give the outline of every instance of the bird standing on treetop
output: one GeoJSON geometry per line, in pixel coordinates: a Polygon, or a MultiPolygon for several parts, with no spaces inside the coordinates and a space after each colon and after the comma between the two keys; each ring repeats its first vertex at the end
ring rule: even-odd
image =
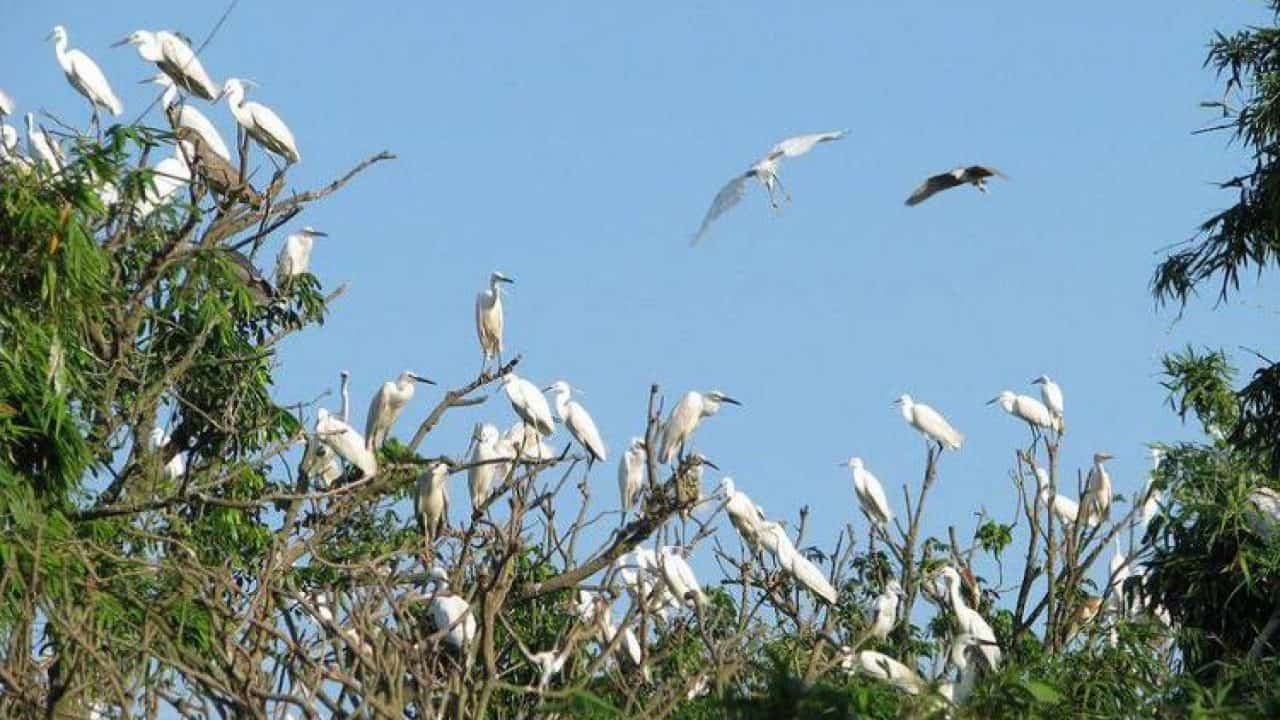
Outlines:
{"type": "Polygon", "coordinates": [[[56,58],[71,85],[92,103],[92,125],[97,123],[97,110],[99,106],[105,108],[117,117],[123,113],[123,105],[113,91],[99,66],[88,56],[78,49],[67,50],[68,38],[66,29],[59,25],[54,27],[48,38],[54,40],[56,58]]]}
{"type": "Polygon", "coordinates": [[[428,546],[436,538],[440,536],[447,525],[448,503],[447,483],[450,467],[446,462],[434,462],[417,480],[416,487],[415,509],[420,528],[428,546]]]}
{"type": "Polygon", "coordinates": [[[489,287],[477,294],[475,311],[477,334],[482,348],[483,362],[487,362],[490,357],[495,358],[500,367],[503,347],[504,316],[501,295],[501,283],[514,284],[514,281],[500,272],[491,273],[489,287]]]}
{"type": "Polygon", "coordinates": [[[927,405],[914,401],[910,395],[904,394],[892,404],[900,405],[901,413],[906,422],[929,439],[944,448],[959,449],[964,441],[964,436],[953,428],[942,415],[927,405]]]}
{"type": "Polygon", "coordinates": [[[1041,400],[1057,420],[1059,432],[1065,432],[1064,413],[1064,400],[1063,393],[1059,385],[1046,375],[1042,375],[1031,382],[1040,385],[1041,400]]]}
{"type": "Polygon", "coordinates": [[[533,383],[511,372],[505,374],[502,378],[503,389],[517,415],[528,425],[544,436],[552,434],[554,430],[554,423],[547,400],[533,383]]]}
{"type": "Polygon", "coordinates": [[[591,416],[581,404],[571,399],[572,387],[561,379],[544,389],[555,393],[555,405],[561,420],[569,430],[571,434],[588,453],[588,467],[595,461],[607,461],[607,449],[591,416]]]}
{"type": "Polygon", "coordinates": [[[663,428],[659,452],[659,458],[662,463],[669,463],[689,440],[703,418],[711,416],[718,412],[722,403],[741,405],[738,401],[717,390],[712,390],[705,393],[693,391],[687,392],[675,406],[663,428]]]}
{"type": "Polygon", "coordinates": [[[1113,491],[1110,476],[1103,464],[1107,460],[1113,457],[1110,453],[1103,452],[1093,455],[1093,465],[1088,473],[1085,491],[1082,501],[1084,516],[1091,524],[1108,520],[1113,491]]]}
{"type": "Polygon", "coordinates": [[[128,44],[133,45],[144,60],[155,63],[159,68],[177,87],[211,102],[218,97],[218,88],[207,73],[198,57],[184,40],[175,33],[163,30],[154,32],[145,30],[138,30],[112,45],[116,47],[128,44]]]}
{"type": "Polygon", "coordinates": [[[624,514],[630,511],[643,484],[646,457],[644,440],[634,436],[619,463],[618,472],[618,478],[621,508],[624,514]]]}
{"type": "Polygon", "coordinates": [[[893,515],[884,490],[878,479],[864,467],[863,460],[858,457],[852,457],[845,463],[841,463],[851,470],[855,494],[862,510],[868,519],[883,530],[893,521],[893,515]]]}
{"type": "Polygon", "coordinates": [[[274,111],[262,104],[244,100],[245,93],[243,81],[236,78],[230,78],[224,84],[223,93],[227,98],[232,114],[246,133],[267,150],[284,158],[290,164],[300,162],[300,154],[292,133],[288,127],[274,111]]]}
{"type": "Polygon", "coordinates": [[[415,382],[434,385],[434,381],[418,375],[413,372],[406,370],[399,375],[395,381],[386,381],[372,399],[367,416],[366,431],[366,442],[369,450],[376,451],[384,442],[391,427],[413,396],[415,391],[415,382]]]}
{"type": "Polygon", "coordinates": [[[1043,403],[1031,397],[1014,393],[1008,390],[1004,390],[996,397],[991,400],[986,404],[998,404],[1005,412],[1022,420],[1035,428],[1058,430],[1060,426],[1058,420],[1043,403]]]}

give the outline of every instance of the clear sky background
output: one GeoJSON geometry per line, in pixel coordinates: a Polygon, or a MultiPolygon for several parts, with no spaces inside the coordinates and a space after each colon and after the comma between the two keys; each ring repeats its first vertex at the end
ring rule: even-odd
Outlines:
{"type": "MultiPolygon", "coordinates": [[[[507,302],[507,346],[526,357],[520,371],[542,385],[563,377],[580,389],[610,448],[611,461],[592,475],[601,502],[616,503],[614,458],[642,427],[648,385],[659,381],[672,401],[686,389],[719,387],[745,402],[705,423],[696,443],[776,518],[812,506],[812,537],[828,542],[845,521],[864,528],[841,460],[858,453],[886,484],[899,511],[901,482],[918,483],[924,446],[889,403],[906,391],[943,412],[969,439],[962,451],[946,456],[926,528],[967,530],[981,505],[1006,519],[1015,507],[1007,470],[1026,429],[985,402],[1003,388],[1035,394],[1028,380],[1047,372],[1065,389],[1069,427],[1063,467],[1085,468],[1094,450],[1110,450],[1117,489],[1128,494],[1146,478],[1145,443],[1196,437],[1168,411],[1158,375],[1160,355],[1188,343],[1277,353],[1275,285],[1249,288],[1244,301],[1213,311],[1208,297],[1183,315],[1155,307],[1147,287],[1161,248],[1188,238],[1202,219],[1234,198],[1209,184],[1245,166],[1224,135],[1191,135],[1214,118],[1197,104],[1221,92],[1203,61],[1210,33],[1268,20],[1261,3],[823,3],[794,6],[776,3],[322,3],[242,1],[202,57],[217,81],[235,74],[261,83],[251,97],[276,109],[295,132],[304,160],[290,176],[298,190],[317,186],[378,149],[398,154],[298,220],[332,233],[317,243],[312,269],[328,287],[352,281],[325,327],[292,340],[283,353],[276,394],[283,403],[310,399],[351,369],[357,418],[378,384],[408,367],[454,387],[473,377],[479,363],[472,302],[494,268],[519,281],[507,302]],[[841,128],[850,136],[782,166],[795,202],[774,218],[757,185],[696,250],[687,241],[720,186],[787,134],[841,128]],[[908,210],[901,201],[928,174],[979,161],[1009,173],[986,197],[964,187],[908,210]]],[[[57,22],[102,65],[133,119],[157,94],[136,82],[155,72],[129,48],[108,48],[132,29],[174,28],[200,41],[225,9],[223,4],[46,2],[5,8],[0,81],[23,111],[43,108],[82,124],[88,107],[64,80],[45,36],[57,22]]],[[[459,454],[476,419],[508,426],[514,417],[501,396],[479,408],[451,414],[424,451],[459,454]]],[[[406,438],[440,391],[421,391],[395,431],[406,438]]],[[[229,138],[235,123],[223,104],[204,109],[229,138]]],[[[465,506],[465,482],[457,479],[453,494],[465,506]]]]}

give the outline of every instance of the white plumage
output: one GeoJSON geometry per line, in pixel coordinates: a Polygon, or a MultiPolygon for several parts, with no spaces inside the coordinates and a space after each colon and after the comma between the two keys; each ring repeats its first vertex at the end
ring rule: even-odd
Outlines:
{"type": "Polygon", "coordinates": [[[973,637],[973,643],[984,656],[989,667],[993,669],[998,668],[1002,655],[997,643],[994,632],[991,627],[977,611],[967,606],[961,594],[961,579],[959,574],[953,567],[945,566],[939,571],[947,587],[952,608],[956,617],[960,633],[973,637]]]}
{"type": "Polygon", "coordinates": [[[514,455],[500,448],[501,439],[498,429],[489,423],[478,426],[473,436],[474,449],[470,459],[473,466],[468,470],[468,483],[473,510],[482,507],[489,497],[495,479],[505,479],[507,463],[494,462],[504,458],[514,459],[514,455]]]}
{"type": "Polygon", "coordinates": [[[861,651],[856,654],[857,667],[863,673],[884,681],[909,694],[916,695],[927,689],[927,684],[920,675],[903,664],[882,653],[874,651],[861,651]]]}
{"type": "Polygon", "coordinates": [[[99,66],[87,55],[78,49],[67,49],[68,41],[67,32],[63,26],[59,25],[54,27],[49,37],[54,40],[56,58],[70,84],[91,102],[96,117],[97,107],[102,107],[110,111],[114,117],[123,113],[123,105],[113,91],[99,66]]]}
{"type": "Polygon", "coordinates": [[[763,525],[766,519],[764,512],[751,498],[744,493],[736,490],[733,478],[726,476],[720,480],[721,489],[726,498],[726,510],[731,523],[747,544],[753,547],[762,547],[763,541],[762,537],[763,525]]]}
{"type": "Polygon", "coordinates": [[[703,418],[716,414],[724,403],[740,405],[738,401],[717,390],[713,390],[703,393],[693,391],[687,392],[672,410],[663,428],[659,451],[659,458],[662,463],[669,463],[690,439],[703,418]]]}
{"type": "Polygon", "coordinates": [[[507,373],[502,379],[504,391],[517,415],[526,423],[545,436],[552,434],[555,426],[547,400],[533,383],[512,373],[507,373]]]}
{"type": "Polygon", "coordinates": [[[866,470],[862,459],[857,457],[851,457],[846,464],[851,470],[855,494],[865,515],[872,522],[884,530],[892,521],[894,516],[888,502],[886,494],[880,482],[870,471],[866,470]]]}
{"type": "Polygon", "coordinates": [[[1068,527],[1076,523],[1079,512],[1078,503],[1070,498],[1060,494],[1052,494],[1047,470],[1037,467],[1035,471],[1038,485],[1038,498],[1041,505],[1053,511],[1061,526],[1068,527]]]}
{"type": "Polygon", "coordinates": [[[618,479],[621,509],[625,513],[630,511],[638,494],[643,486],[646,456],[644,441],[637,437],[633,437],[630,442],[619,463],[618,472],[618,479]]]}
{"type": "Polygon", "coordinates": [[[321,408],[317,413],[315,432],[321,441],[347,462],[359,468],[366,477],[375,475],[377,471],[377,462],[374,454],[367,449],[364,438],[345,421],[330,414],[328,410],[321,408]]]}
{"type": "Polygon", "coordinates": [[[399,375],[396,380],[385,382],[371,401],[366,422],[366,441],[369,450],[376,451],[384,442],[389,431],[415,393],[415,383],[435,384],[434,382],[413,372],[406,370],[399,375]]]}
{"type": "Polygon", "coordinates": [[[681,601],[688,601],[691,597],[693,602],[699,606],[705,606],[708,601],[700,586],[694,571],[683,556],[684,548],[672,546],[663,546],[657,553],[656,561],[661,577],[674,596],[681,601]]]}
{"type": "Polygon", "coordinates": [[[276,281],[278,285],[295,276],[309,271],[309,260],[316,237],[326,237],[327,233],[315,229],[309,226],[304,226],[299,232],[288,235],[277,257],[276,281]]]}
{"type": "Polygon", "coordinates": [[[782,569],[789,574],[800,584],[819,597],[825,599],[828,603],[835,604],[838,598],[838,593],[818,567],[810,561],[796,548],[783,527],[776,522],[765,521],[760,524],[760,535],[762,546],[772,554],[782,569]]]}
{"type": "Polygon", "coordinates": [[[484,359],[496,358],[500,360],[503,348],[504,315],[500,287],[502,283],[513,284],[515,281],[496,271],[491,274],[488,288],[478,293],[475,304],[476,328],[484,359]]]}
{"type": "Polygon", "coordinates": [[[143,198],[134,209],[138,219],[143,220],[150,216],[153,212],[167,204],[181,188],[189,184],[192,176],[182,147],[177,147],[173,155],[163,159],[152,168],[151,183],[144,190],[143,198]]]}
{"type": "Polygon", "coordinates": [[[573,437],[590,455],[588,463],[607,460],[607,449],[594,421],[586,409],[579,403],[571,398],[572,389],[566,381],[558,380],[546,389],[555,393],[555,403],[558,415],[573,437]]]}
{"type": "Polygon", "coordinates": [[[14,114],[15,104],[11,97],[2,89],[0,89],[0,119],[6,116],[14,114]]]}
{"type": "Polygon", "coordinates": [[[425,472],[418,477],[416,486],[415,509],[420,528],[428,544],[441,535],[447,524],[448,501],[447,482],[450,469],[446,463],[436,462],[425,472]]]}
{"type": "Polygon", "coordinates": [[[29,156],[33,160],[39,159],[51,172],[60,172],[63,168],[63,159],[61,149],[55,137],[37,124],[33,113],[28,112],[25,116],[29,156]]]}
{"type": "Polygon", "coordinates": [[[894,403],[900,405],[901,413],[906,422],[929,439],[946,448],[959,449],[963,444],[964,436],[952,427],[942,415],[927,405],[914,401],[910,395],[904,394],[894,403]]]}
{"type": "Polygon", "coordinates": [[[527,424],[522,420],[517,420],[503,436],[500,445],[505,453],[509,448],[512,455],[527,461],[540,462],[549,460],[557,456],[555,450],[542,439],[542,435],[532,426],[527,424]]]}
{"type": "Polygon", "coordinates": [[[473,641],[477,633],[477,624],[467,602],[450,590],[447,573],[439,567],[431,569],[431,577],[435,584],[434,594],[429,604],[432,621],[438,631],[445,631],[444,641],[455,649],[462,650],[473,641]]]}
{"type": "Polygon", "coordinates": [[[1063,429],[1064,403],[1063,393],[1059,385],[1046,375],[1042,375],[1031,382],[1040,385],[1041,400],[1058,422],[1059,430],[1063,429]]]}
{"type": "MultiPolygon", "coordinates": [[[[165,464],[164,470],[165,478],[171,481],[182,477],[186,471],[186,462],[182,453],[175,453],[171,459],[165,464]]],[[[160,451],[170,443],[170,437],[162,428],[157,426],[152,429],[150,437],[151,450],[160,451]]]]}
{"type": "Polygon", "coordinates": [[[1029,396],[1017,394],[1005,389],[997,397],[992,399],[988,404],[998,403],[1005,412],[1035,427],[1057,430],[1061,427],[1057,416],[1053,415],[1045,404],[1029,396]]]}
{"type": "Polygon", "coordinates": [[[881,640],[886,639],[896,624],[898,616],[898,607],[903,591],[901,586],[896,579],[890,579],[884,590],[876,599],[872,608],[870,632],[871,636],[881,640]]]}
{"type": "Polygon", "coordinates": [[[229,162],[231,158],[230,151],[212,122],[193,105],[179,101],[177,89],[169,76],[163,73],[158,73],[150,81],[165,88],[162,95],[162,103],[176,121],[175,127],[188,127],[197,132],[213,152],[229,162]]]}
{"type": "Polygon", "coordinates": [[[218,95],[217,85],[210,77],[196,54],[184,40],[175,33],[163,30],[159,31],[138,30],[113,45],[118,46],[127,43],[133,45],[144,60],[155,63],[169,79],[179,87],[206,100],[215,100],[218,95]]]}
{"type": "Polygon", "coordinates": [[[1249,492],[1248,499],[1253,508],[1248,519],[1253,530],[1264,539],[1270,539],[1276,536],[1280,530],[1280,492],[1268,487],[1258,487],[1249,492]]]}
{"type": "Polygon", "coordinates": [[[267,150],[286,159],[290,163],[300,162],[300,155],[293,135],[289,128],[275,112],[266,106],[256,102],[244,100],[245,91],[242,80],[235,78],[230,78],[224,83],[223,94],[227,97],[229,106],[234,117],[250,136],[267,150]]]}
{"type": "Polygon", "coordinates": [[[1103,463],[1112,457],[1111,453],[1095,453],[1093,460],[1093,464],[1087,476],[1085,492],[1082,502],[1082,509],[1085,519],[1092,524],[1109,519],[1109,514],[1113,492],[1113,488],[1109,474],[1103,463]]]}

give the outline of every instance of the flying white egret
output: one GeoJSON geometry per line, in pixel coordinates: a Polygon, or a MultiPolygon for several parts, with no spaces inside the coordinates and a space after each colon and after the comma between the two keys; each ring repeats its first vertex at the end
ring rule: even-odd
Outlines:
{"type": "Polygon", "coordinates": [[[663,546],[657,552],[656,561],[661,577],[674,596],[681,601],[691,600],[701,608],[709,602],[703,591],[692,568],[684,557],[685,548],[673,546],[663,546]]]}
{"type": "Polygon", "coordinates": [[[875,651],[859,651],[856,656],[857,669],[869,676],[882,680],[911,695],[917,695],[928,689],[928,685],[922,677],[915,671],[894,659],[882,653],[875,651]]]}
{"type": "Polygon", "coordinates": [[[267,150],[286,159],[289,164],[300,162],[300,155],[293,134],[285,123],[273,110],[257,102],[244,100],[245,92],[243,81],[236,78],[230,78],[224,83],[223,94],[227,97],[229,106],[234,117],[247,134],[267,150]]]}
{"type": "Polygon", "coordinates": [[[952,170],[929,177],[910,194],[905,203],[908,206],[914,206],[922,202],[938,192],[966,184],[972,184],[982,193],[987,193],[986,180],[991,177],[1008,178],[1002,173],[993,167],[978,165],[974,165],[966,167],[959,167],[952,170]]]}
{"type": "Polygon", "coordinates": [[[643,485],[645,472],[646,456],[644,440],[638,437],[633,437],[630,442],[620,461],[618,469],[618,479],[621,508],[624,514],[630,511],[643,485]]]}
{"type": "Polygon", "coordinates": [[[659,451],[659,458],[662,463],[669,463],[690,439],[703,418],[716,414],[724,403],[735,405],[742,404],[717,389],[705,392],[690,391],[684,395],[672,410],[663,428],[659,451]]]}
{"type": "Polygon", "coordinates": [[[155,211],[163,206],[183,187],[190,183],[191,173],[183,148],[177,147],[173,155],[163,159],[152,168],[151,183],[145,188],[143,197],[135,208],[136,217],[143,221],[155,211]]]}
{"type": "Polygon", "coordinates": [[[472,466],[468,471],[468,483],[473,511],[483,506],[490,496],[492,485],[495,479],[505,479],[507,463],[493,462],[505,458],[514,459],[514,454],[504,453],[500,445],[500,435],[496,426],[485,423],[477,426],[473,435],[474,449],[470,459],[472,466]]]}
{"type": "Polygon", "coordinates": [[[739,203],[745,193],[748,182],[755,177],[766,189],[771,205],[776,212],[781,206],[776,194],[780,193],[790,202],[790,195],[783,187],[778,176],[779,165],[783,159],[797,157],[808,152],[820,143],[837,140],[845,136],[846,130],[799,135],[785,139],[775,145],[746,171],[730,180],[716,195],[691,243],[696,244],[706,234],[712,222],[739,203]]]}
{"type": "Polygon", "coordinates": [[[367,449],[364,438],[345,421],[332,415],[327,409],[322,408],[317,411],[315,430],[317,437],[346,462],[359,468],[364,476],[368,477],[377,474],[377,463],[375,455],[367,449]]]}
{"type": "Polygon", "coordinates": [[[1165,453],[1164,449],[1159,447],[1151,447],[1148,452],[1152,462],[1152,467],[1144,489],[1143,495],[1145,499],[1139,511],[1139,519],[1144,526],[1148,524],[1161,509],[1162,492],[1151,488],[1155,481],[1155,476],[1163,460],[1165,453]]]}
{"type": "Polygon", "coordinates": [[[155,84],[164,88],[162,96],[162,103],[175,129],[179,127],[189,127],[201,136],[212,151],[229,163],[231,159],[230,151],[212,122],[194,106],[180,101],[177,90],[171,78],[162,72],[142,82],[155,84]]]}
{"type": "Polygon", "coordinates": [[[1064,400],[1063,393],[1059,385],[1046,375],[1042,375],[1032,381],[1032,384],[1040,384],[1040,392],[1043,403],[1057,420],[1061,430],[1066,430],[1063,422],[1064,414],[1064,400]]]}
{"type": "Polygon", "coordinates": [[[163,30],[159,31],[137,30],[118,42],[113,43],[113,47],[129,44],[135,47],[139,55],[146,61],[155,63],[172,82],[186,91],[209,101],[215,100],[218,96],[218,88],[204,68],[198,57],[184,40],[175,33],[163,30]]]}
{"type": "Polygon", "coordinates": [[[103,107],[117,117],[123,113],[123,105],[114,93],[101,69],[90,57],[78,49],[67,50],[68,40],[67,31],[63,26],[59,25],[54,27],[48,38],[54,40],[56,58],[70,84],[91,102],[94,124],[96,124],[98,107],[103,107]]]}
{"type": "Polygon", "coordinates": [[[862,459],[856,456],[850,458],[847,462],[841,464],[851,469],[854,491],[863,512],[870,521],[885,531],[894,518],[885,492],[880,482],[870,471],[866,470],[862,459]]]}
{"type": "Polygon", "coordinates": [[[1086,519],[1092,524],[1109,519],[1110,506],[1112,500],[1113,488],[1109,474],[1103,463],[1113,457],[1110,453],[1102,452],[1093,455],[1093,464],[1087,476],[1086,486],[1081,508],[1086,519]]]}
{"type": "Polygon", "coordinates": [[[487,362],[489,358],[495,358],[500,366],[503,347],[504,316],[501,295],[501,283],[514,284],[514,280],[496,271],[491,274],[488,288],[477,295],[475,306],[476,324],[477,333],[482,349],[483,360],[487,362]]]}
{"type": "MultiPolygon", "coordinates": [[[[316,436],[312,435],[308,437],[301,468],[306,477],[318,479],[318,483],[321,488],[327,488],[342,475],[342,471],[336,453],[316,436]]],[[[341,407],[338,418],[347,423],[349,415],[349,390],[350,372],[343,369],[340,373],[341,381],[340,385],[341,407]]]]}
{"type": "Polygon", "coordinates": [[[1264,539],[1272,539],[1280,530],[1280,492],[1268,487],[1258,487],[1250,491],[1247,499],[1252,506],[1252,511],[1247,518],[1253,531],[1264,539]]]}
{"type": "Polygon", "coordinates": [[[505,451],[509,448],[513,455],[527,461],[540,462],[549,460],[557,456],[555,450],[542,439],[542,435],[532,426],[527,424],[522,420],[517,420],[502,437],[501,444],[505,451]]]}
{"type": "Polygon", "coordinates": [[[1001,659],[1001,651],[997,644],[994,632],[990,626],[978,612],[966,604],[961,592],[961,579],[957,570],[950,566],[944,566],[939,571],[947,589],[951,606],[956,618],[961,633],[972,637],[975,644],[984,656],[989,667],[993,669],[997,669],[1001,659]]]}
{"type": "Polygon", "coordinates": [[[726,498],[726,511],[733,526],[747,544],[753,547],[762,547],[762,539],[763,524],[766,520],[764,512],[749,496],[742,492],[736,490],[733,478],[726,476],[721,479],[720,484],[721,489],[726,498]]]}
{"type": "Polygon", "coordinates": [[[802,554],[795,546],[783,527],[778,522],[765,521],[760,524],[760,539],[762,546],[773,555],[779,566],[799,583],[817,596],[834,605],[838,599],[838,593],[818,567],[802,554]]]}
{"type": "Polygon", "coordinates": [[[14,114],[15,104],[11,97],[2,89],[0,89],[0,121],[6,116],[14,114]]]}
{"type": "Polygon", "coordinates": [[[963,444],[964,436],[952,427],[942,415],[929,406],[922,403],[915,402],[909,394],[904,394],[893,403],[899,405],[904,420],[927,438],[944,448],[959,449],[963,444]]]}
{"type": "Polygon", "coordinates": [[[502,378],[503,389],[517,415],[527,424],[531,426],[544,436],[551,435],[554,429],[554,423],[547,400],[533,383],[512,373],[507,373],[502,378]]]}
{"type": "MultiPolygon", "coordinates": [[[[181,452],[174,454],[164,467],[165,478],[171,481],[182,477],[186,471],[186,460],[181,452]]],[[[158,451],[164,448],[170,443],[171,437],[161,427],[157,426],[151,430],[150,439],[151,450],[158,451]]]]}
{"type": "Polygon", "coordinates": [[[448,502],[447,482],[450,470],[449,465],[443,462],[435,462],[417,479],[416,488],[415,509],[420,528],[429,546],[435,538],[440,536],[447,526],[448,502]]]}
{"type": "Polygon", "coordinates": [[[327,237],[327,233],[315,229],[309,226],[304,226],[301,230],[288,236],[277,257],[276,284],[281,285],[287,279],[309,271],[309,261],[315,238],[320,237],[327,237]]]}
{"type": "Polygon", "coordinates": [[[462,650],[473,641],[477,633],[477,623],[466,600],[451,591],[447,573],[441,568],[433,566],[430,575],[435,587],[429,606],[432,621],[437,630],[445,633],[444,638],[445,642],[456,649],[462,650]]]}
{"type": "Polygon", "coordinates": [[[1062,527],[1069,527],[1076,523],[1079,513],[1078,503],[1070,498],[1061,494],[1052,494],[1047,471],[1043,468],[1037,467],[1034,472],[1038,482],[1038,498],[1041,505],[1052,511],[1062,527]]]}
{"type": "Polygon", "coordinates": [[[558,415],[573,437],[588,453],[588,468],[595,461],[607,461],[607,450],[594,421],[586,409],[579,403],[571,398],[572,389],[568,383],[562,380],[558,380],[544,390],[555,393],[554,401],[558,415]]]}
{"type": "Polygon", "coordinates": [[[366,438],[368,450],[375,451],[384,443],[388,433],[415,393],[415,383],[434,384],[436,382],[407,370],[399,375],[396,380],[385,382],[371,401],[366,422],[366,438]]]}
{"type": "Polygon", "coordinates": [[[25,116],[29,156],[33,160],[39,160],[52,172],[57,173],[63,169],[64,163],[61,149],[56,138],[42,127],[37,124],[33,113],[28,112],[25,116]]]}
{"type": "Polygon", "coordinates": [[[871,617],[870,635],[882,641],[888,637],[897,622],[899,601],[903,594],[903,590],[899,582],[895,579],[890,579],[886,585],[884,590],[875,600],[871,617]]]}
{"type": "Polygon", "coordinates": [[[1007,413],[1022,420],[1035,428],[1059,430],[1060,426],[1058,419],[1043,403],[1029,396],[1016,394],[1008,390],[1002,390],[999,395],[988,402],[988,404],[998,404],[1007,413]]]}

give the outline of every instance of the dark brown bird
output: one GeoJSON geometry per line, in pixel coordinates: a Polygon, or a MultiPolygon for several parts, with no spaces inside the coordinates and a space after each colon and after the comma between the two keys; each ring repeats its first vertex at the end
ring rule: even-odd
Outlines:
{"type": "Polygon", "coordinates": [[[238,278],[243,282],[256,303],[264,305],[270,302],[275,296],[275,291],[270,282],[266,280],[251,260],[241,252],[227,248],[217,248],[231,264],[231,268],[238,278]]]}
{"type": "Polygon", "coordinates": [[[915,206],[937,193],[964,184],[972,184],[981,192],[987,192],[986,179],[993,176],[1008,179],[1005,175],[998,170],[988,166],[975,165],[966,167],[959,167],[947,172],[935,175],[929,178],[912,192],[905,202],[906,206],[915,206]]]}
{"type": "Polygon", "coordinates": [[[255,209],[260,208],[264,199],[247,181],[241,181],[239,171],[225,159],[213,151],[201,135],[192,128],[180,125],[175,131],[175,137],[189,145],[191,155],[190,164],[194,176],[199,177],[210,190],[227,199],[246,203],[255,209]]]}

